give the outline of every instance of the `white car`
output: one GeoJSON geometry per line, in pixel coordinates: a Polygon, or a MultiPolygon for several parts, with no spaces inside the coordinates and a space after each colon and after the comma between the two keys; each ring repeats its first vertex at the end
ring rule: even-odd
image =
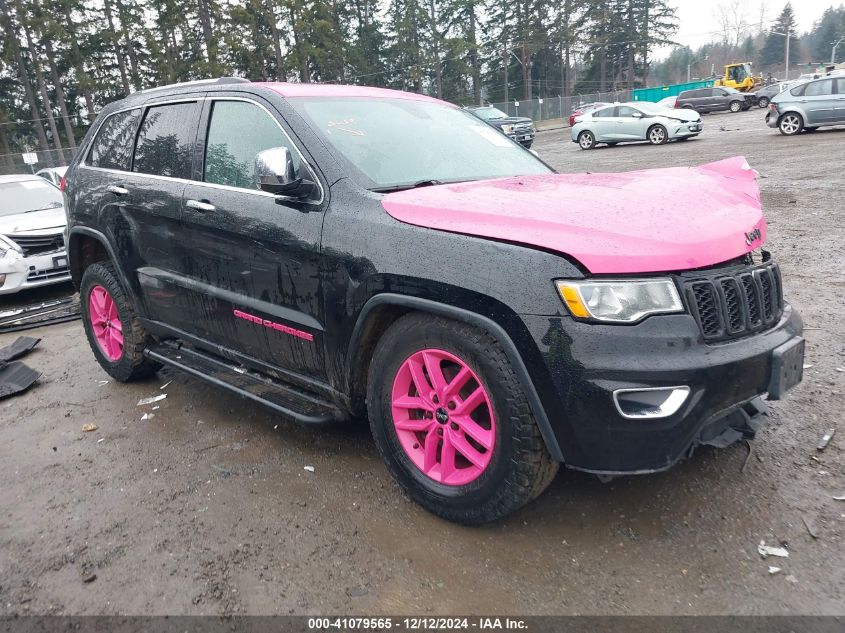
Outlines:
{"type": "Polygon", "coordinates": [[[69,281],[70,275],[65,247],[64,234],[67,223],[62,194],[58,188],[43,178],[35,175],[0,175],[0,295],[14,293],[24,289],[69,281]]]}
{"type": "Polygon", "coordinates": [[[59,188],[61,179],[67,171],[67,166],[62,167],[46,168],[37,171],[35,175],[44,178],[59,188]]]}
{"type": "Polygon", "coordinates": [[[703,129],[700,115],[692,110],[669,109],[650,102],[617,103],[582,114],[571,129],[571,140],[585,150],[592,149],[599,143],[614,145],[624,142],[647,141],[655,145],[663,144],[670,140],[684,140],[699,135],[703,129]]]}

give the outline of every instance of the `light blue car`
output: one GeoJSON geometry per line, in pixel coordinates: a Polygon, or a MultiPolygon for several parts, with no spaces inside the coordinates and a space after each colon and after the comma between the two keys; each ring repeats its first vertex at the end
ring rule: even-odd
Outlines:
{"type": "Polygon", "coordinates": [[[593,149],[599,143],[614,145],[623,142],[647,141],[654,145],[664,144],[670,140],[685,140],[701,133],[703,129],[700,116],[697,112],[687,109],[673,109],[649,102],[630,102],[614,104],[588,112],[576,118],[575,123],[571,129],[571,139],[583,150],[593,149]]]}
{"type": "Polygon", "coordinates": [[[802,83],[772,98],[766,118],[766,122],[769,127],[779,129],[782,134],[789,136],[798,134],[804,130],[813,131],[822,126],[845,125],[845,74],[837,74],[824,77],[802,83]]]}

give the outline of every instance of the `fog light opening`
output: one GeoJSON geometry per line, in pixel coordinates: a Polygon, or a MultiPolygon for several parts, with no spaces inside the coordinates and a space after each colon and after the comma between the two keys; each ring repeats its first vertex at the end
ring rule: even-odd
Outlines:
{"type": "Polygon", "coordinates": [[[5,284],[6,278],[6,274],[0,274],[0,287],[1,287],[5,284]]]}
{"type": "Polygon", "coordinates": [[[649,388],[639,389],[620,389],[613,392],[614,403],[620,416],[631,419],[653,419],[669,417],[678,411],[687,399],[690,393],[690,388],[686,386],[649,388]]]}

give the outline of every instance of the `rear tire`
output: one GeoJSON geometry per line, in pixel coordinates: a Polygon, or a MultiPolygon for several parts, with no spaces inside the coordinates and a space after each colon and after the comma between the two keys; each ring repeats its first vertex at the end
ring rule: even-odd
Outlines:
{"type": "Polygon", "coordinates": [[[578,139],[578,144],[582,150],[589,150],[594,148],[596,144],[596,140],[594,135],[589,131],[584,131],[579,134],[578,139]]]}
{"type": "Polygon", "coordinates": [[[403,317],[388,329],[375,350],[368,375],[367,404],[373,436],[377,447],[389,470],[409,496],[430,512],[451,521],[468,525],[479,525],[507,516],[541,494],[551,482],[560,466],[549,455],[519,381],[505,351],[491,335],[473,327],[438,317],[416,313],[403,317]]]}
{"type": "Polygon", "coordinates": [[[654,125],[647,131],[647,138],[650,143],[654,145],[660,145],[665,144],[668,140],[668,133],[665,127],[661,125],[654,125]]]}
{"type": "Polygon", "coordinates": [[[160,369],[161,365],[146,358],[142,353],[153,340],[142,327],[128,298],[118,279],[113,266],[110,262],[98,262],[88,267],[83,273],[80,289],[81,313],[84,328],[90,346],[99,363],[108,374],[117,381],[124,382],[139,380],[150,376],[160,369]]]}
{"type": "Polygon", "coordinates": [[[802,116],[799,114],[794,112],[790,112],[783,115],[778,122],[778,128],[783,135],[790,136],[798,134],[804,129],[804,122],[802,116]]]}

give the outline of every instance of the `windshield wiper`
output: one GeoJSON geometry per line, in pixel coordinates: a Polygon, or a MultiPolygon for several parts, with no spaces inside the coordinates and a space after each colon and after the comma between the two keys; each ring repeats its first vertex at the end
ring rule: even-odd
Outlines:
{"type": "Polygon", "coordinates": [[[396,185],[384,187],[371,188],[371,191],[379,193],[385,193],[430,186],[445,184],[447,184],[443,181],[432,179],[425,179],[409,184],[396,185]]]}

